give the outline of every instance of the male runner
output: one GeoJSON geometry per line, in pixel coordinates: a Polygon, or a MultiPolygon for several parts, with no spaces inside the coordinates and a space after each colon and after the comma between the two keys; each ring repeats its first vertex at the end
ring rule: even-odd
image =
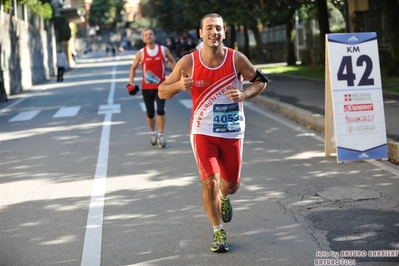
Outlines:
{"type": "Polygon", "coordinates": [[[158,93],[158,85],[165,80],[166,64],[166,58],[167,58],[172,69],[175,67],[176,62],[169,49],[162,45],[157,45],[155,42],[156,38],[152,29],[147,29],[142,32],[143,41],[146,45],[137,52],[129,73],[129,84],[134,85],[134,80],[138,66],[141,62],[142,70],[142,93],[147,112],[147,116],[146,119],[151,131],[151,137],[150,144],[155,146],[158,142],[158,146],[162,148],[166,146],[166,141],[163,133],[165,124],[165,100],[159,98],[158,93]],[[155,111],[154,100],[157,104],[157,120],[155,120],[155,111]],[[156,129],[156,123],[158,130],[158,135],[156,129]]]}
{"type": "Polygon", "coordinates": [[[225,37],[224,19],[215,12],[204,16],[201,21],[199,33],[203,41],[203,48],[182,57],[178,62],[174,70],[164,82],[159,86],[159,95],[161,99],[169,99],[181,91],[190,91],[193,103],[190,132],[190,138],[193,151],[202,182],[202,199],[205,210],[214,229],[214,233],[211,251],[216,252],[227,252],[229,248],[226,241],[226,234],[221,221],[225,223],[230,222],[233,212],[228,195],[235,193],[239,189],[242,160],[243,142],[245,126],[245,119],[242,101],[256,96],[266,88],[268,79],[263,73],[252,65],[246,56],[239,52],[223,46],[222,42],[225,37]],[[250,81],[251,85],[243,90],[241,77],[250,81]]]}

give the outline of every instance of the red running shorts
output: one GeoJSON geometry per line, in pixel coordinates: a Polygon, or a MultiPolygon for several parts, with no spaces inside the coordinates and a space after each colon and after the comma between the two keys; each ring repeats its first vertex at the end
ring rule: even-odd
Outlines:
{"type": "Polygon", "coordinates": [[[198,134],[194,135],[190,135],[190,139],[194,155],[201,179],[203,180],[210,176],[220,173],[222,179],[232,182],[240,182],[240,176],[242,163],[243,143],[243,139],[229,139],[198,134]]]}

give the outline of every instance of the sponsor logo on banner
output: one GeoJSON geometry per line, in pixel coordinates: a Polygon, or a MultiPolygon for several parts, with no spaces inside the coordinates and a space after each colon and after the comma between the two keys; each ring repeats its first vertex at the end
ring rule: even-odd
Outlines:
{"type": "Polygon", "coordinates": [[[346,132],[350,134],[355,133],[376,133],[378,131],[376,126],[374,125],[363,125],[353,126],[351,125],[346,127],[346,132]]]}
{"type": "Polygon", "coordinates": [[[355,132],[354,126],[347,126],[346,132],[350,134],[355,132]]]}
{"type": "Polygon", "coordinates": [[[370,101],[372,97],[371,98],[371,93],[353,93],[351,94],[344,94],[344,100],[345,102],[364,101],[370,101]]]}
{"type": "Polygon", "coordinates": [[[369,157],[366,152],[362,153],[357,157],[360,159],[365,159],[369,158],[369,157]]]}
{"type": "Polygon", "coordinates": [[[346,115],[345,118],[345,123],[354,123],[369,122],[373,122],[374,120],[375,115],[368,115],[354,116],[346,115]]]}
{"type": "Polygon", "coordinates": [[[352,37],[348,38],[348,42],[357,42],[358,40],[356,36],[350,36],[352,37]]]}
{"type": "Polygon", "coordinates": [[[368,111],[372,111],[374,110],[373,106],[374,107],[372,103],[367,103],[369,104],[354,104],[344,105],[344,112],[359,112],[368,111]]]}
{"type": "Polygon", "coordinates": [[[198,80],[196,81],[195,82],[195,87],[207,87],[209,84],[209,82],[204,80],[198,80]]]}

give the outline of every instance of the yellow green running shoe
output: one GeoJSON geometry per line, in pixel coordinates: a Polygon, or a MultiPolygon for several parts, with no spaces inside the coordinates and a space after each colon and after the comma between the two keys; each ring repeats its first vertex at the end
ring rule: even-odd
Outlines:
{"type": "Polygon", "coordinates": [[[213,252],[221,253],[228,252],[229,250],[229,248],[226,242],[226,234],[223,228],[215,232],[214,235],[212,243],[211,250],[213,252]]]}
{"type": "Polygon", "coordinates": [[[221,218],[224,223],[227,223],[231,221],[233,214],[233,210],[232,206],[228,197],[227,196],[224,200],[222,197],[221,202],[221,210],[222,218],[221,218]]]}

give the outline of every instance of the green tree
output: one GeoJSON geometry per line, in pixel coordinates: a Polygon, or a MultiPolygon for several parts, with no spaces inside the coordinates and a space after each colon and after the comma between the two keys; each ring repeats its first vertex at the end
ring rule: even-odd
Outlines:
{"type": "Polygon", "coordinates": [[[56,39],[60,42],[67,41],[71,38],[71,30],[69,26],[69,24],[66,17],[62,16],[56,16],[58,17],[53,17],[51,20],[53,23],[56,35],[56,39]]]}
{"type": "MultiPolygon", "coordinates": [[[[330,33],[329,22],[328,17],[329,19],[329,16],[327,6],[327,1],[325,0],[317,0],[316,2],[318,18],[319,26],[320,34],[319,32],[320,41],[320,45],[322,54],[324,55],[325,46],[325,35],[329,33],[330,33]]],[[[324,56],[322,57],[324,60],[324,56]]]]}
{"type": "MultiPolygon", "coordinates": [[[[247,30],[252,30],[256,41],[256,52],[254,56],[260,61],[266,61],[266,57],[263,42],[258,27],[260,24],[265,25],[278,25],[285,24],[286,28],[286,60],[289,65],[296,64],[296,59],[294,46],[295,36],[294,26],[295,24],[295,11],[300,9],[303,16],[319,20],[322,45],[320,54],[324,54],[324,35],[330,32],[329,23],[329,11],[336,17],[340,17],[339,21],[342,22],[342,16],[334,6],[326,0],[276,0],[272,1],[264,0],[243,1],[231,0],[212,0],[198,1],[176,0],[142,0],[142,12],[144,16],[149,17],[156,20],[158,26],[166,31],[182,33],[190,30],[199,28],[198,21],[207,13],[215,12],[222,15],[231,33],[230,37],[227,41],[228,46],[234,47],[235,37],[235,29],[244,28],[245,43],[244,52],[250,59],[249,38],[247,30]],[[302,10],[311,11],[309,15],[302,10]],[[173,10],[173,16],[169,15],[171,10],[173,10]]],[[[333,31],[342,31],[342,25],[339,25],[333,31]]]]}
{"type": "Polygon", "coordinates": [[[110,29],[112,26],[114,22],[115,14],[115,8],[113,0],[93,0],[93,1],[90,8],[89,20],[89,24],[92,26],[97,26],[101,28],[99,29],[110,29]]]}
{"type": "MultiPolygon", "coordinates": [[[[151,25],[157,25],[161,28],[167,32],[176,32],[181,33],[196,28],[195,17],[190,17],[191,11],[191,3],[185,3],[185,1],[173,0],[141,0],[142,10],[142,14],[144,18],[156,20],[151,25]],[[173,16],[171,16],[171,10],[173,10],[173,16]]],[[[202,3],[197,3],[200,5],[202,3]]]]}
{"type": "Polygon", "coordinates": [[[387,31],[387,35],[389,46],[389,48],[393,61],[388,68],[388,75],[397,76],[399,75],[399,32],[397,29],[397,25],[399,25],[399,2],[396,0],[385,0],[384,3],[384,12],[386,15],[386,19],[385,23],[387,31]]]}
{"type": "MultiPolygon", "coordinates": [[[[224,17],[225,22],[232,34],[227,41],[227,46],[234,47],[235,39],[235,29],[239,26],[244,26],[252,30],[255,36],[257,43],[257,56],[262,61],[265,57],[263,49],[263,45],[260,34],[257,27],[262,18],[263,10],[261,4],[262,0],[257,0],[249,2],[245,1],[227,0],[190,1],[183,0],[141,0],[143,16],[151,17],[157,20],[158,26],[166,31],[171,32],[183,33],[193,29],[199,29],[199,23],[201,19],[205,14],[214,12],[219,14],[224,17]],[[174,15],[170,17],[170,10],[174,10],[174,15]]],[[[246,43],[244,53],[250,58],[248,38],[246,38],[246,43]]]]}
{"type": "Polygon", "coordinates": [[[332,20],[329,26],[330,31],[334,33],[341,32],[345,32],[346,28],[346,22],[344,16],[341,11],[337,6],[341,6],[340,5],[332,3],[331,0],[328,1],[330,2],[327,2],[327,7],[329,16],[332,20]]]}
{"type": "Polygon", "coordinates": [[[114,7],[115,5],[115,15],[113,21],[113,22],[116,27],[116,24],[124,21],[124,9],[125,1],[123,0],[115,0],[114,7]]]}
{"type": "MultiPolygon", "coordinates": [[[[18,0],[18,4],[22,5],[26,4],[26,5],[30,11],[34,13],[38,16],[45,19],[49,19],[51,18],[53,13],[50,0],[41,0],[43,1],[37,0],[18,0]]],[[[11,12],[12,0],[2,0],[2,4],[5,11],[6,12],[11,12]]]]}
{"type": "MultiPolygon", "coordinates": [[[[256,51],[252,56],[249,51],[245,51],[245,53],[249,59],[256,57],[260,62],[266,62],[267,60],[262,39],[261,34],[258,27],[263,21],[267,20],[267,13],[263,6],[261,1],[242,1],[236,10],[235,14],[240,19],[235,23],[247,25],[248,29],[250,29],[254,35],[254,38],[256,42],[256,51]]],[[[249,46],[249,41],[246,37],[246,50],[248,49],[247,46],[249,46]]]]}
{"type": "Polygon", "coordinates": [[[313,2],[309,0],[282,0],[280,1],[268,2],[267,7],[270,11],[270,21],[272,21],[272,24],[285,24],[286,32],[286,61],[288,65],[296,65],[295,46],[295,33],[294,29],[295,21],[295,11],[298,10],[307,5],[309,6],[313,6],[313,2]]]}

